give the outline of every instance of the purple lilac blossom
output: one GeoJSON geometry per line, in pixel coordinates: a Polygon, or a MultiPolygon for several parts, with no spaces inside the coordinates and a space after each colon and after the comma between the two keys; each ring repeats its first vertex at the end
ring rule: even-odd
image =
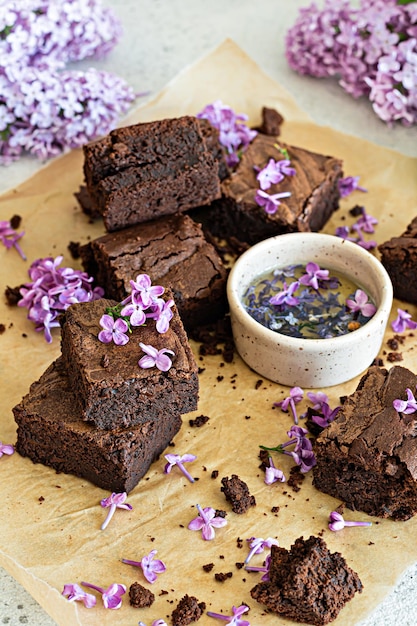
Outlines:
{"type": "Polygon", "coordinates": [[[404,310],[397,308],[397,317],[391,324],[392,330],[397,333],[403,333],[407,328],[413,330],[417,328],[417,322],[411,319],[412,318],[411,314],[404,310]]]}
{"type": "Polygon", "coordinates": [[[203,508],[197,504],[198,516],[189,522],[188,529],[193,530],[202,530],[202,538],[207,541],[215,539],[215,528],[219,528],[223,527],[227,524],[227,520],[221,517],[215,516],[216,510],[210,507],[203,508]]]}
{"type": "Polygon", "coordinates": [[[338,186],[339,192],[341,197],[345,197],[354,192],[352,191],[358,190],[364,192],[368,192],[365,188],[359,185],[359,176],[348,176],[344,178],[341,178],[338,182],[338,186]]]}
{"type": "Polygon", "coordinates": [[[371,302],[369,302],[369,298],[367,294],[361,289],[357,289],[355,293],[353,298],[348,298],[346,301],[346,305],[352,312],[356,312],[360,313],[365,317],[371,318],[375,314],[376,310],[376,306],[371,302]]]}
{"type": "Polygon", "coordinates": [[[411,389],[407,388],[406,391],[407,396],[407,400],[397,399],[393,400],[393,406],[396,411],[400,413],[407,414],[414,413],[417,409],[417,401],[411,389]]]}
{"type": "Polygon", "coordinates": [[[274,194],[269,194],[266,192],[258,189],[255,195],[255,201],[259,206],[264,207],[265,212],[269,214],[275,214],[279,205],[280,205],[280,200],[291,196],[291,192],[282,192],[274,194]]]}
{"type": "Polygon", "coordinates": [[[311,416],[312,421],[318,425],[322,428],[325,428],[335,419],[341,408],[341,406],[337,406],[336,408],[332,410],[327,402],[322,402],[320,407],[321,415],[315,415],[315,414],[311,416]]]}
{"type": "Polygon", "coordinates": [[[210,611],[207,611],[207,616],[222,620],[226,622],[232,626],[250,626],[250,621],[240,619],[242,615],[248,611],[249,607],[245,605],[242,605],[238,607],[232,606],[232,615],[228,616],[210,611]]]}
{"type": "Polygon", "coordinates": [[[269,303],[278,306],[285,304],[292,306],[298,304],[299,300],[297,297],[293,296],[294,292],[298,289],[299,285],[299,281],[295,281],[287,285],[286,280],[283,283],[283,289],[275,295],[270,298],[269,303]]]}
{"type": "Polygon", "coordinates": [[[114,514],[117,508],[128,510],[132,510],[133,506],[125,502],[127,497],[127,492],[122,492],[120,493],[113,493],[109,496],[101,500],[100,505],[104,508],[109,508],[108,514],[105,520],[101,526],[101,530],[105,530],[114,514]]]}
{"type": "Polygon", "coordinates": [[[176,454],[166,454],[165,457],[167,463],[164,468],[164,473],[167,474],[171,472],[172,468],[176,465],[191,483],[195,483],[194,479],[186,469],[183,464],[186,462],[193,462],[197,457],[192,454],[185,454],[181,456],[176,454]]]}
{"type": "MultiPolygon", "coordinates": [[[[0,221],[0,240],[7,249],[14,247],[19,254],[23,260],[28,260],[26,256],[23,252],[18,241],[24,236],[24,231],[17,233],[15,229],[11,226],[10,221],[0,221]]],[[[1,113],[1,106],[0,111],[1,113]]]]}
{"type": "Polygon", "coordinates": [[[81,582],[81,586],[82,585],[95,590],[101,593],[104,607],[108,609],[119,609],[122,604],[122,600],[121,596],[126,593],[126,586],[122,584],[113,583],[106,589],[97,586],[87,582],[81,582]]]}
{"type": "Polygon", "coordinates": [[[0,440],[0,459],[3,455],[7,455],[9,456],[13,454],[15,450],[13,445],[9,444],[3,444],[0,440]]]}
{"type": "Polygon", "coordinates": [[[142,350],[145,354],[138,362],[139,367],[146,369],[154,367],[157,367],[160,371],[165,372],[169,370],[172,366],[172,362],[168,355],[175,355],[174,351],[164,348],[158,350],[151,345],[145,344],[141,342],[139,344],[142,350]]]}
{"type": "MultiPolygon", "coordinates": [[[[282,411],[287,412],[290,408],[293,415],[294,421],[296,425],[298,422],[298,417],[295,405],[303,399],[304,391],[299,387],[297,386],[290,389],[289,395],[284,400],[274,403],[273,406],[280,407],[282,411]]],[[[303,429],[298,428],[294,433],[298,434],[300,430],[307,432],[303,429]]],[[[294,434],[291,434],[290,437],[294,436],[294,434]]]]}
{"type": "Polygon", "coordinates": [[[79,585],[75,583],[76,584],[65,584],[62,593],[63,596],[67,597],[68,601],[79,601],[83,602],[86,608],[93,608],[96,604],[96,600],[95,596],[84,591],[79,585]]]}
{"type": "Polygon", "coordinates": [[[118,346],[124,345],[129,342],[129,338],[126,334],[129,328],[127,322],[120,318],[114,319],[110,314],[105,314],[100,318],[99,323],[103,330],[99,331],[98,338],[102,343],[109,343],[113,342],[118,346]]]}
{"type": "Polygon", "coordinates": [[[261,554],[266,548],[270,549],[272,545],[278,546],[279,544],[277,539],[273,538],[264,539],[262,538],[251,537],[251,538],[247,540],[251,548],[248,555],[245,560],[245,564],[247,564],[255,554],[261,554]]]}
{"type": "Polygon", "coordinates": [[[319,280],[324,281],[329,280],[329,270],[321,269],[318,264],[313,262],[309,262],[306,266],[306,273],[299,278],[299,282],[304,285],[312,287],[317,290],[319,289],[319,280]]]}
{"type": "Polygon", "coordinates": [[[330,530],[335,532],[341,530],[345,527],[352,526],[363,526],[368,527],[372,525],[372,522],[350,521],[345,521],[342,515],[336,511],[332,511],[329,516],[329,522],[328,526],[330,530]]]}
{"type": "Polygon", "coordinates": [[[52,341],[51,328],[59,327],[58,316],[72,304],[76,302],[83,302],[97,300],[103,296],[105,291],[100,287],[91,288],[92,279],[84,272],[70,268],[59,267],[64,257],[58,256],[54,259],[50,257],[34,261],[28,270],[29,277],[31,281],[24,284],[20,291],[22,297],[18,302],[18,306],[28,308],[28,319],[34,322],[36,331],[43,331],[48,344],[52,341]]]}
{"type": "Polygon", "coordinates": [[[265,484],[270,485],[276,482],[285,482],[286,478],[283,472],[279,469],[275,467],[272,457],[269,457],[269,463],[270,465],[265,468],[265,478],[264,480],[265,484]]]}
{"type": "Polygon", "coordinates": [[[247,115],[243,114],[236,114],[230,106],[223,104],[221,100],[216,101],[207,105],[203,110],[197,113],[196,117],[206,119],[210,122],[212,126],[219,130],[219,141],[226,151],[226,161],[229,167],[234,167],[239,161],[239,154],[245,150],[257,134],[257,131],[250,129],[246,123],[248,119],[247,115]]]}

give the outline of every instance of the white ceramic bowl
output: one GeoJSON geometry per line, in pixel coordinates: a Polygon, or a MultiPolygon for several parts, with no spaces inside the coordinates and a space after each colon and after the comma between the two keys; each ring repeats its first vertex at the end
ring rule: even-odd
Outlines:
{"type": "Polygon", "coordinates": [[[335,236],[316,233],[292,233],[274,237],[260,242],[249,249],[238,258],[230,273],[227,286],[227,293],[230,309],[232,328],[236,349],[246,364],[261,375],[273,381],[284,385],[316,388],[330,386],[345,382],[364,372],[371,364],[381,347],[392,304],[393,294],[391,281],[384,267],[373,255],[356,244],[335,236]],[[305,264],[311,261],[317,263],[320,267],[341,272],[369,294],[378,309],[371,319],[359,329],[348,334],[328,339],[309,339],[290,337],[268,329],[253,319],[244,308],[242,298],[249,286],[258,278],[271,270],[282,268],[291,264],[305,264]]]}

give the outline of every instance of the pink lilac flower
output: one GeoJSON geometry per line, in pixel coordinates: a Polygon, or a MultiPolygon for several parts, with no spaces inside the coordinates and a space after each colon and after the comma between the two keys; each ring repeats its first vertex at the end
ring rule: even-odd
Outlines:
{"type": "Polygon", "coordinates": [[[264,539],[262,538],[252,537],[246,541],[249,542],[251,550],[245,560],[245,564],[247,564],[255,554],[261,554],[266,548],[270,549],[272,545],[278,546],[279,544],[277,540],[273,538],[264,539]]]}
{"type": "Polygon", "coordinates": [[[353,226],[356,231],[361,230],[367,233],[374,233],[375,231],[374,226],[378,224],[378,220],[374,217],[367,213],[364,207],[361,207],[361,215],[353,226]]]}
{"type": "Polygon", "coordinates": [[[297,386],[290,389],[289,395],[281,401],[274,403],[273,406],[280,407],[282,411],[287,412],[290,408],[294,419],[294,423],[297,424],[298,422],[298,418],[297,411],[295,405],[300,402],[303,398],[304,391],[299,387],[297,386]]]}
{"type": "Polygon", "coordinates": [[[4,455],[9,455],[9,456],[13,454],[15,450],[13,445],[9,444],[3,444],[0,440],[0,458],[4,455]]]}
{"type": "Polygon", "coordinates": [[[264,450],[275,451],[292,457],[296,464],[300,466],[300,471],[304,473],[308,472],[316,463],[316,459],[312,447],[312,442],[307,438],[308,430],[294,424],[287,433],[289,440],[274,447],[259,446],[264,450]],[[287,448],[292,445],[296,447],[291,451],[287,450],[287,448]]]}
{"type": "Polygon", "coordinates": [[[170,473],[173,467],[177,466],[190,482],[195,483],[194,479],[184,466],[184,463],[188,462],[192,462],[198,458],[192,454],[185,454],[181,456],[176,454],[166,454],[164,458],[168,461],[164,468],[164,473],[166,474],[170,473]]]}
{"type": "Polygon", "coordinates": [[[138,342],[143,352],[145,352],[145,356],[141,357],[138,362],[139,366],[144,369],[147,369],[155,366],[161,371],[165,372],[169,370],[172,366],[172,362],[168,355],[175,355],[174,351],[164,348],[158,350],[151,345],[145,344],[138,342]]]}
{"type": "Polygon", "coordinates": [[[328,403],[328,396],[324,392],[320,391],[316,392],[307,392],[307,396],[312,403],[314,409],[321,409],[323,403],[328,403]]]}
{"type": "Polygon", "coordinates": [[[299,281],[295,281],[287,285],[286,281],[283,281],[283,290],[279,292],[270,298],[269,303],[278,306],[285,304],[292,306],[292,305],[296,305],[299,303],[299,299],[295,296],[293,296],[294,292],[298,289],[299,285],[299,281]]]}
{"type": "Polygon", "coordinates": [[[319,265],[313,262],[309,262],[306,266],[306,273],[299,278],[299,282],[304,285],[312,287],[317,290],[319,289],[319,281],[324,281],[329,280],[329,270],[320,269],[319,265]]]}
{"type": "Polygon", "coordinates": [[[130,504],[126,503],[127,493],[123,492],[121,493],[112,493],[109,497],[102,499],[100,503],[103,508],[109,508],[108,514],[105,520],[101,526],[101,530],[105,530],[113,516],[117,508],[128,510],[132,510],[133,508],[130,504]]]}
{"type": "Polygon", "coordinates": [[[265,561],[265,565],[263,566],[254,566],[246,565],[245,568],[247,571],[262,572],[263,572],[263,576],[261,577],[261,581],[265,582],[269,581],[269,573],[271,558],[270,554],[266,557],[265,561]]]}
{"type": "Polygon", "coordinates": [[[271,157],[268,163],[262,170],[261,168],[256,177],[262,190],[264,191],[270,188],[272,184],[277,184],[283,180],[284,180],[286,174],[292,176],[296,173],[295,169],[291,167],[290,161],[286,159],[278,161],[276,161],[271,157]]]}
{"type": "Polygon", "coordinates": [[[276,482],[285,482],[286,478],[283,472],[279,469],[275,467],[272,457],[269,457],[269,467],[265,467],[265,478],[264,480],[265,484],[270,485],[276,482]]]}
{"type": "Polygon", "coordinates": [[[203,508],[197,504],[198,516],[192,520],[188,525],[188,529],[193,530],[202,531],[202,538],[207,541],[215,539],[215,528],[219,528],[223,527],[227,524],[227,520],[221,517],[216,516],[216,510],[210,507],[203,508]]]}
{"type": "Polygon", "coordinates": [[[335,419],[341,408],[341,406],[337,406],[336,408],[332,410],[327,402],[323,402],[320,407],[321,415],[312,415],[311,418],[314,423],[318,424],[321,428],[325,428],[335,419]]]}
{"type": "Polygon", "coordinates": [[[146,314],[144,308],[145,308],[141,299],[142,298],[138,298],[137,294],[132,292],[130,300],[121,310],[120,315],[123,317],[129,317],[129,321],[131,326],[138,327],[142,325],[146,322],[146,314]]]}
{"type": "Polygon", "coordinates": [[[280,200],[291,196],[291,192],[284,192],[273,194],[269,194],[264,191],[258,189],[255,195],[255,201],[259,206],[264,207],[265,212],[272,215],[276,213],[277,209],[280,204],[280,200]]]}
{"type": "Polygon", "coordinates": [[[328,526],[330,530],[335,531],[335,532],[341,530],[345,527],[354,526],[361,526],[368,527],[372,525],[372,522],[350,521],[346,521],[341,514],[336,511],[332,511],[329,516],[329,522],[328,526]]]}
{"type": "Polygon", "coordinates": [[[357,289],[355,293],[353,298],[348,298],[346,301],[346,305],[352,312],[356,312],[361,313],[365,317],[372,317],[376,311],[376,307],[373,303],[369,301],[368,295],[361,289],[357,289]]]}
{"type": "Polygon", "coordinates": [[[226,161],[229,167],[234,167],[240,161],[240,155],[248,146],[257,134],[257,131],[250,129],[246,124],[248,117],[244,114],[236,114],[230,106],[223,104],[221,100],[216,101],[207,105],[203,110],[197,113],[196,117],[206,119],[219,131],[219,141],[226,151],[226,161]]]}
{"type": "Polygon", "coordinates": [[[160,334],[164,334],[168,330],[170,322],[173,317],[172,307],[174,306],[174,300],[171,299],[165,302],[163,299],[158,298],[156,302],[152,306],[150,312],[147,312],[147,317],[152,318],[156,320],[156,329],[160,334]]]}
{"type": "Polygon", "coordinates": [[[156,302],[159,297],[164,293],[165,289],[159,285],[152,285],[150,276],[146,274],[141,274],[136,277],[136,280],[131,280],[130,283],[132,289],[131,293],[133,297],[137,296],[137,301],[141,303],[143,308],[146,309],[156,302]]]}
{"type": "Polygon", "coordinates": [[[98,339],[103,343],[109,343],[113,342],[117,345],[124,345],[129,342],[129,338],[126,334],[129,329],[127,322],[123,319],[119,318],[115,319],[109,314],[105,314],[100,318],[99,322],[103,329],[98,333],[98,339]]]}
{"type": "Polygon", "coordinates": [[[352,191],[358,190],[363,192],[367,192],[367,189],[359,185],[359,176],[346,176],[348,177],[342,178],[338,181],[338,185],[339,191],[341,197],[345,197],[354,192],[352,191]]]}
{"type": "Polygon", "coordinates": [[[122,597],[120,597],[126,593],[126,586],[122,584],[113,583],[106,589],[102,588],[90,583],[86,582],[81,582],[81,586],[82,585],[95,590],[101,593],[104,607],[108,609],[119,609],[122,604],[122,597]]]}
{"type": "Polygon", "coordinates": [[[207,616],[222,620],[233,626],[250,626],[250,622],[246,620],[241,619],[241,616],[248,611],[249,611],[249,607],[245,605],[242,605],[238,607],[232,606],[232,615],[228,616],[210,611],[207,612],[207,616]]]}
{"type": "Polygon", "coordinates": [[[63,596],[67,597],[69,601],[79,601],[83,602],[86,608],[93,608],[96,604],[96,600],[95,596],[84,591],[79,585],[75,583],[76,584],[65,584],[62,593],[63,596]]]}
{"type": "MultiPolygon", "coordinates": [[[[0,240],[7,249],[14,247],[24,261],[28,258],[26,256],[23,252],[18,242],[24,235],[24,231],[17,233],[15,229],[11,226],[10,221],[0,221],[0,240]]],[[[1,127],[0,129],[0,136],[1,134],[1,127]]]]}
{"type": "Polygon", "coordinates": [[[157,553],[157,550],[152,550],[149,554],[143,557],[140,562],[126,559],[122,559],[122,562],[134,566],[141,567],[143,572],[144,576],[149,583],[154,583],[157,579],[157,575],[162,573],[166,571],[166,567],[163,561],[158,559],[154,558],[157,553]]]}
{"type": "Polygon", "coordinates": [[[407,400],[397,399],[393,400],[393,406],[396,411],[400,413],[407,414],[414,413],[417,409],[417,402],[411,389],[407,388],[406,391],[407,396],[407,400]]]}
{"type": "Polygon", "coordinates": [[[411,314],[404,310],[397,308],[397,318],[392,322],[391,326],[394,332],[399,333],[404,332],[407,328],[413,330],[417,328],[417,322],[413,321],[411,314]]]}

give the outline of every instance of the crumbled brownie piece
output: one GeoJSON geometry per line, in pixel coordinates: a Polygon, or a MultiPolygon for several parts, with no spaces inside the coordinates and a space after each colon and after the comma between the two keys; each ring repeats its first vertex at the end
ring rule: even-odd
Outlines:
{"type": "Polygon", "coordinates": [[[130,605],[135,608],[141,608],[150,607],[153,603],[155,599],[155,596],[152,591],[144,587],[138,582],[134,582],[129,589],[129,597],[130,605]]]}
{"type": "Polygon", "coordinates": [[[292,488],[294,492],[300,491],[300,486],[305,479],[305,474],[302,473],[299,466],[293,466],[290,471],[290,475],[288,479],[287,484],[292,488]]]}
{"type": "Polygon", "coordinates": [[[180,601],[178,605],[172,613],[172,622],[173,626],[185,626],[199,620],[207,605],[203,602],[198,602],[197,598],[186,594],[180,601]]]}
{"type": "Polygon", "coordinates": [[[16,306],[19,301],[20,299],[21,301],[22,296],[19,289],[25,285],[21,285],[19,286],[13,287],[7,286],[5,290],[6,303],[10,306],[16,306]]]}
{"type": "Polygon", "coordinates": [[[3,334],[5,331],[6,330],[6,326],[2,323],[0,323],[0,334],[3,334]]]}
{"type": "Polygon", "coordinates": [[[387,356],[387,360],[390,362],[395,362],[402,361],[403,359],[403,357],[401,353],[397,352],[389,352],[387,356]]]}
{"type": "Polygon", "coordinates": [[[222,486],[221,491],[225,494],[226,500],[230,502],[234,513],[243,514],[252,506],[256,505],[255,497],[250,494],[247,484],[234,474],[230,477],[225,477],[221,479],[222,486]]]}
{"type": "Polygon", "coordinates": [[[214,566],[214,563],[210,563],[202,566],[203,570],[208,573],[211,572],[214,566]]]}
{"type": "Polygon", "coordinates": [[[192,427],[200,427],[207,423],[208,422],[210,418],[208,416],[204,415],[200,415],[195,418],[189,420],[189,425],[192,427]]]}
{"type": "Polygon", "coordinates": [[[232,578],[233,574],[232,572],[229,572],[225,573],[215,573],[214,576],[215,580],[219,582],[223,582],[230,578],[232,578]]]}
{"type": "Polygon", "coordinates": [[[22,218],[20,215],[14,214],[10,220],[10,226],[15,230],[19,228],[22,220],[22,218]]]}
{"type": "Polygon", "coordinates": [[[280,128],[284,120],[283,116],[276,110],[272,108],[263,106],[262,111],[262,121],[260,126],[255,129],[262,133],[268,135],[275,136],[279,136],[280,132],[280,128]]]}
{"type": "Polygon", "coordinates": [[[70,242],[67,247],[70,253],[72,258],[75,260],[79,258],[80,258],[80,251],[81,243],[77,242],[70,241],[70,242]]]}
{"type": "Polygon", "coordinates": [[[273,545],[271,549],[271,558],[269,572],[269,581],[258,583],[251,591],[251,596],[272,611],[283,617],[299,622],[320,626],[328,623],[335,619],[343,607],[356,593],[362,591],[362,584],[357,573],[347,566],[346,561],[339,552],[331,553],[321,538],[311,536],[307,541],[301,537],[295,541],[290,550],[273,545]]]}

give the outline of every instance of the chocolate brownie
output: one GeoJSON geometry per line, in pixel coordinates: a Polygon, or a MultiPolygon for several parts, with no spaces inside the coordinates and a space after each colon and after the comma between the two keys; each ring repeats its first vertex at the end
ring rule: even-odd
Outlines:
{"type": "MultiPolygon", "coordinates": [[[[198,370],[182,323],[175,306],[171,309],[174,314],[167,332],[162,335],[156,331],[154,320],[147,320],[147,324],[132,329],[129,342],[123,346],[103,343],[97,337],[101,329],[99,321],[106,309],[116,304],[114,300],[101,299],[96,301],[75,304],[68,308],[61,318],[61,350],[78,406],[84,419],[103,429],[133,426],[154,419],[169,408],[175,414],[189,413],[197,408],[198,394],[198,370]],[[144,369],[138,366],[138,361],[144,354],[138,342],[152,346],[158,350],[166,348],[174,352],[172,367],[165,373],[155,367],[144,369]]],[[[170,297],[167,290],[164,296],[170,297]]]]}
{"type": "Polygon", "coordinates": [[[134,582],[129,589],[129,597],[130,605],[136,608],[145,608],[151,606],[155,600],[155,596],[152,591],[144,587],[138,582],[134,582]]]}
{"type": "Polygon", "coordinates": [[[277,137],[259,133],[244,152],[236,170],[221,183],[222,198],[211,204],[206,213],[205,222],[210,231],[217,237],[235,237],[239,240],[252,245],[266,238],[288,232],[300,232],[319,231],[338,207],[340,196],[338,186],[338,182],[342,175],[342,165],[340,159],[319,154],[297,147],[278,142],[277,137]],[[286,176],[279,184],[273,184],[267,191],[268,195],[290,191],[291,197],[280,199],[280,204],[274,214],[268,214],[263,207],[256,203],[255,196],[260,186],[256,178],[258,169],[263,169],[272,157],[276,162],[287,157],[279,149],[287,150],[292,167],[296,170],[295,176],[286,176]]]}
{"type": "Polygon", "coordinates": [[[226,295],[226,285],[227,273],[224,265],[214,246],[205,239],[201,226],[185,215],[175,215],[151,221],[119,231],[107,234],[83,246],[79,250],[84,268],[89,275],[94,277],[97,283],[104,288],[107,297],[122,301],[131,290],[130,280],[135,279],[138,274],[147,273],[153,282],[171,288],[182,320],[187,329],[213,322],[225,314],[227,306],[226,295]]]}
{"type": "Polygon", "coordinates": [[[182,422],[179,413],[170,410],[142,421],[139,425],[128,428],[116,428],[110,431],[97,428],[81,419],[76,400],[76,394],[71,387],[62,358],[54,361],[37,382],[32,384],[29,392],[13,410],[15,420],[18,424],[16,450],[23,456],[28,457],[35,463],[41,463],[56,470],[81,477],[108,491],[117,492],[131,491],[147,471],[150,465],[165,449],[180,429],[182,422]]]}
{"type": "Polygon", "coordinates": [[[231,503],[232,511],[238,514],[243,514],[252,506],[256,506],[256,501],[254,496],[250,494],[249,489],[246,483],[240,479],[237,475],[233,474],[231,478],[227,477],[223,477],[221,480],[222,485],[221,490],[224,494],[227,501],[231,503]]]}
{"type": "Polygon", "coordinates": [[[261,125],[254,129],[261,133],[277,137],[280,135],[281,127],[284,121],[283,117],[277,110],[264,106],[261,111],[262,119],[261,125]]]}
{"type": "Polygon", "coordinates": [[[109,135],[84,147],[84,174],[87,188],[93,207],[90,211],[99,211],[103,218],[106,229],[112,231],[163,216],[184,211],[193,207],[207,204],[220,196],[219,161],[214,157],[213,136],[214,130],[208,131],[194,116],[183,117],[139,124],[113,130],[109,135]],[[206,145],[210,135],[210,148],[206,145]]]}
{"type": "Polygon", "coordinates": [[[415,217],[404,232],[400,236],[394,237],[378,246],[378,249],[381,254],[381,261],[390,276],[393,287],[395,297],[409,303],[417,304],[417,217],[415,217]]]}
{"type": "Polygon", "coordinates": [[[407,399],[406,388],[416,391],[417,375],[402,366],[393,366],[389,371],[373,365],[361,379],[355,392],[346,399],[336,418],[317,439],[314,447],[317,463],[313,470],[313,483],[316,488],[341,500],[352,510],[360,510],[375,516],[397,520],[406,520],[416,514],[417,508],[417,413],[398,413],[392,405],[396,398],[407,399]]]}
{"type": "Polygon", "coordinates": [[[311,536],[306,541],[302,537],[298,538],[289,550],[273,545],[271,549],[271,558],[269,572],[269,581],[259,583],[251,591],[252,597],[280,616],[299,622],[321,626],[334,620],[346,603],[358,592],[362,592],[362,584],[356,572],[348,567],[343,556],[337,552],[331,553],[321,538],[311,536]]]}
{"type": "Polygon", "coordinates": [[[207,605],[203,602],[198,602],[197,598],[186,594],[180,601],[172,613],[172,622],[173,626],[186,626],[199,620],[207,605]]]}

